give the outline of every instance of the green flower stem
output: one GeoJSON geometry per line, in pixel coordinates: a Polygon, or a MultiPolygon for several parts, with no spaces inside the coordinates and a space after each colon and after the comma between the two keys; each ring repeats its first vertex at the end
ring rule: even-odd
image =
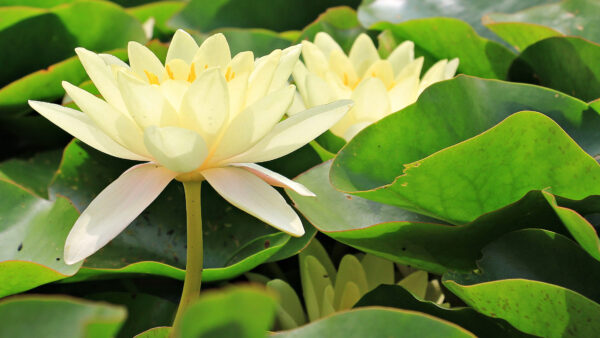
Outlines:
{"type": "Polygon", "coordinates": [[[185,193],[187,220],[187,255],[186,272],[182,294],[173,325],[173,332],[176,336],[179,331],[183,313],[200,295],[202,273],[203,269],[203,242],[202,229],[201,206],[201,187],[202,181],[187,181],[183,182],[185,193]]]}

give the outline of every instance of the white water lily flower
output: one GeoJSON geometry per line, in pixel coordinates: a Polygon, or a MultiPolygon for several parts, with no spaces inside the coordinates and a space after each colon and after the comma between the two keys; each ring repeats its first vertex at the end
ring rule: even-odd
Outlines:
{"type": "Polygon", "coordinates": [[[254,163],[272,160],[290,153],[306,144],[332,126],[350,109],[351,101],[340,101],[310,109],[281,121],[294,96],[295,88],[287,83],[300,54],[300,45],[277,51],[256,60],[251,52],[243,52],[231,57],[228,44],[222,33],[211,36],[199,47],[191,36],[179,29],[175,34],[167,54],[165,66],[147,47],[131,41],[128,47],[129,65],[111,55],[97,54],[80,47],[76,51],[86,71],[102,95],[103,100],[67,82],[63,82],[64,89],[83,112],[50,103],[30,101],[31,107],[60,127],[97,150],[119,158],[147,162],[132,167],[102,191],[79,217],[68,236],[65,247],[65,262],[71,265],[91,255],[115,237],[147,207],[174,178],[183,181],[206,181],[230,203],[269,224],[294,236],[301,236],[304,232],[300,219],[279,193],[271,185],[289,188],[303,195],[314,195],[303,186],[254,163]]]}
{"type": "Polygon", "coordinates": [[[302,53],[305,64],[298,62],[294,68],[293,75],[300,94],[288,114],[292,115],[306,107],[313,107],[342,99],[352,99],[356,105],[330,130],[336,135],[348,141],[364,128],[374,122],[415,102],[422,91],[433,83],[453,77],[458,67],[458,59],[442,60],[435,64],[420,78],[424,57],[414,58],[414,42],[406,41],[393,50],[387,59],[381,59],[373,42],[366,34],[360,34],[352,45],[349,55],[345,54],[342,49],[327,33],[318,32],[313,43],[306,40],[302,42],[302,53]]]}

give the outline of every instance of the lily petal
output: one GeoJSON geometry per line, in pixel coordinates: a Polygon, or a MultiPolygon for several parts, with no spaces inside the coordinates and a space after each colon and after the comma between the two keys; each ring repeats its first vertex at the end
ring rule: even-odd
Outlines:
{"type": "Polygon", "coordinates": [[[235,206],[272,226],[293,236],[302,236],[304,232],[301,220],[291,207],[287,204],[285,200],[275,189],[253,174],[241,168],[229,167],[208,169],[201,172],[208,182],[222,197],[235,206]]]}
{"type": "Polygon", "coordinates": [[[66,264],[73,264],[88,257],[104,246],[126,228],[164,189],[177,174],[153,163],[145,163],[130,168],[101,192],[90,204],[77,220],[66,239],[64,256],[66,264]]]}
{"type": "Polygon", "coordinates": [[[114,109],[111,105],[92,94],[67,82],[63,82],[63,87],[67,93],[73,100],[81,110],[89,116],[99,128],[116,141],[136,153],[148,157],[150,157],[143,144],[142,134],[141,130],[133,120],[127,115],[114,109]]]}
{"type": "Polygon", "coordinates": [[[202,43],[194,56],[193,61],[196,65],[196,69],[197,75],[206,69],[216,67],[223,69],[231,62],[231,54],[229,46],[225,37],[222,33],[218,33],[211,36],[202,43]]]}
{"type": "Polygon", "coordinates": [[[324,32],[318,32],[315,37],[314,43],[322,52],[326,58],[329,58],[332,52],[335,50],[343,52],[342,48],[339,45],[330,35],[324,32]]]}
{"type": "Polygon", "coordinates": [[[184,95],[180,108],[181,120],[184,126],[189,126],[200,134],[210,146],[218,133],[229,118],[229,97],[227,84],[224,77],[218,68],[213,68],[203,72],[197,80],[192,84],[184,95]]]}
{"type": "Polygon", "coordinates": [[[40,114],[65,131],[92,147],[100,151],[115,157],[132,160],[143,161],[147,161],[148,158],[134,153],[125,148],[109,137],[106,133],[96,126],[90,117],[83,113],[60,105],[43,102],[33,101],[29,100],[29,105],[40,114]]]}
{"type": "Polygon", "coordinates": [[[429,68],[423,77],[420,83],[418,92],[419,94],[423,91],[428,87],[434,83],[444,80],[445,71],[448,63],[449,62],[445,59],[439,61],[429,68]]]}
{"type": "Polygon", "coordinates": [[[248,84],[248,80],[254,68],[254,56],[252,52],[247,51],[239,53],[233,57],[226,70],[224,70],[229,89],[230,105],[230,120],[234,118],[237,113],[241,112],[244,106],[245,102],[248,84]]]}
{"type": "Polygon", "coordinates": [[[180,59],[184,61],[190,65],[198,49],[198,45],[192,36],[182,29],[178,29],[175,33],[170,44],[167,54],[166,59],[166,64],[168,64],[171,60],[176,59],[180,59]]]}
{"type": "Polygon", "coordinates": [[[357,76],[353,66],[346,54],[341,51],[335,50],[330,53],[329,59],[329,65],[331,69],[339,78],[346,87],[354,88],[354,86],[359,80],[358,76],[357,76]]]}
{"type": "Polygon", "coordinates": [[[308,101],[308,106],[313,107],[321,105],[330,103],[336,99],[329,84],[324,80],[320,77],[316,75],[311,72],[307,74],[305,80],[305,84],[308,101]]]}
{"type": "Polygon", "coordinates": [[[459,65],[459,60],[458,58],[454,58],[448,62],[445,68],[444,76],[444,80],[452,78],[455,74],[459,65]]]}
{"type": "Polygon", "coordinates": [[[141,79],[145,79],[151,82],[149,74],[150,73],[156,76],[160,80],[164,79],[165,70],[163,65],[153,52],[143,45],[132,40],[128,45],[128,55],[131,68],[137,75],[141,79]]]}
{"type": "Polygon", "coordinates": [[[351,98],[355,104],[350,114],[354,114],[355,119],[358,121],[364,120],[369,121],[377,121],[390,113],[390,104],[387,90],[383,82],[377,78],[367,78],[361,82],[352,94],[351,98]]]}
{"type": "Polygon", "coordinates": [[[290,189],[303,196],[315,197],[316,195],[308,189],[303,185],[299,183],[289,179],[279,174],[268,169],[253,163],[232,163],[231,166],[243,168],[249,171],[269,184],[275,186],[290,189]]]}
{"type": "Polygon", "coordinates": [[[282,53],[282,51],[277,49],[270,53],[270,54],[259,59],[255,63],[255,67],[248,80],[248,90],[245,105],[247,106],[255,102],[266,95],[270,87],[277,68],[279,64],[282,53]]]}
{"type": "Polygon", "coordinates": [[[130,114],[142,130],[151,125],[162,126],[174,126],[178,125],[178,115],[166,98],[163,95],[160,87],[151,85],[125,72],[121,71],[117,76],[119,87],[123,94],[123,98],[130,114]]]}
{"type": "Polygon", "coordinates": [[[303,39],[302,44],[302,53],[306,67],[310,72],[315,74],[318,76],[323,76],[328,69],[328,58],[323,53],[316,45],[309,41],[303,39]]]}
{"type": "Polygon", "coordinates": [[[295,86],[292,85],[272,93],[260,99],[235,117],[227,127],[220,142],[217,147],[211,161],[218,161],[238,154],[246,150],[256,143],[276,125],[281,119],[291,104],[295,93],[295,86]]]}
{"type": "Polygon", "coordinates": [[[82,47],[75,48],[75,50],[86,72],[104,99],[111,105],[120,111],[127,111],[116,83],[116,80],[111,69],[102,57],[82,47]]]}
{"type": "Polygon", "coordinates": [[[255,145],[245,152],[224,161],[230,163],[253,162],[262,162],[271,160],[288,154],[303,146],[330,128],[346,114],[351,107],[353,102],[349,100],[340,100],[329,104],[315,107],[294,115],[277,124],[272,130],[255,145]]]}
{"type": "Polygon", "coordinates": [[[405,41],[394,49],[387,59],[392,65],[395,77],[396,76],[407,66],[414,60],[414,42],[408,40],[405,41]]]}
{"type": "Polygon", "coordinates": [[[349,54],[349,58],[354,67],[356,72],[359,77],[362,77],[371,64],[380,59],[376,48],[373,42],[369,36],[363,33],[357,37],[357,38],[353,44],[349,54]]]}
{"type": "Polygon", "coordinates": [[[287,86],[290,77],[293,69],[297,62],[302,49],[301,45],[297,45],[289,47],[283,50],[277,67],[273,76],[268,93],[275,91],[287,86]]]}
{"type": "Polygon", "coordinates": [[[208,152],[207,145],[200,135],[191,130],[177,127],[166,127],[160,128],[155,126],[147,127],[144,133],[144,141],[148,150],[160,164],[175,172],[184,173],[192,171],[200,166],[204,161],[208,152]]]}
{"type": "Polygon", "coordinates": [[[393,88],[388,91],[389,98],[390,100],[391,112],[396,112],[415,102],[417,100],[418,96],[419,79],[418,76],[414,76],[405,78],[402,82],[396,84],[393,88]]]}

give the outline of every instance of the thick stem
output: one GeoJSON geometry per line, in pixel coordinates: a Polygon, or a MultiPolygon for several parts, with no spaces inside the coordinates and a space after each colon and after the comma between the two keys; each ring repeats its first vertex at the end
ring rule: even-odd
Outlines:
{"type": "Polygon", "coordinates": [[[202,229],[201,206],[201,187],[202,181],[188,181],[183,182],[185,193],[187,220],[187,255],[186,272],[182,294],[173,325],[173,332],[176,336],[180,331],[182,315],[185,311],[200,295],[201,282],[203,267],[203,244],[202,229]]]}

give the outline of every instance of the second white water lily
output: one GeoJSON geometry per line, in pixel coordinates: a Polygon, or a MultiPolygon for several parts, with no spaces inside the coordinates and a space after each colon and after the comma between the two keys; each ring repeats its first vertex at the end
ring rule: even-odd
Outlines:
{"type": "Polygon", "coordinates": [[[354,42],[348,56],[342,49],[327,33],[320,32],[315,35],[314,43],[304,40],[302,53],[305,65],[299,61],[294,68],[293,75],[301,97],[290,112],[292,114],[307,107],[313,107],[342,99],[351,99],[356,103],[350,112],[330,129],[334,134],[348,141],[364,128],[374,122],[415,102],[421,92],[433,83],[453,77],[458,67],[458,59],[442,60],[433,65],[421,79],[420,75],[423,65],[424,57],[414,58],[414,42],[406,41],[393,50],[387,59],[381,59],[373,41],[365,34],[360,34],[354,42]]]}
{"type": "Polygon", "coordinates": [[[65,263],[73,264],[91,255],[116,236],[148,206],[174,178],[183,182],[205,180],[230,203],[271,225],[294,236],[301,236],[304,232],[300,219],[284,199],[271,185],[286,187],[304,195],[313,194],[303,186],[256,164],[283,156],[301,147],[335,124],[350,109],[351,101],[340,101],[305,111],[285,120],[280,121],[293,99],[296,87],[288,85],[288,79],[299,57],[300,46],[279,50],[256,60],[251,52],[242,52],[232,57],[225,37],[220,34],[211,36],[200,46],[184,31],[178,30],[174,37],[167,54],[165,65],[147,48],[135,42],[128,44],[129,65],[110,55],[96,54],[80,47],[76,50],[85,69],[104,99],[99,98],[69,83],[63,83],[65,90],[83,112],[50,103],[29,101],[33,108],[54,123],[90,146],[115,157],[146,162],[132,167],[100,193],[77,220],[66,241],[65,263]]]}

